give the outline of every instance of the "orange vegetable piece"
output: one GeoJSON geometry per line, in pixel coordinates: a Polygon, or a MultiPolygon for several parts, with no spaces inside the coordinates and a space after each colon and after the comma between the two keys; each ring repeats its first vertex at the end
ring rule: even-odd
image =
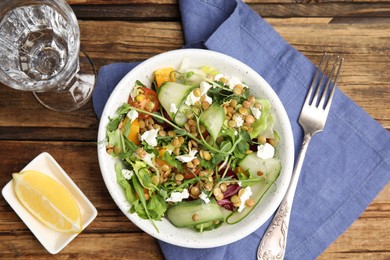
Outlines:
{"type": "Polygon", "coordinates": [[[166,151],[166,148],[160,148],[159,151],[159,155],[158,156],[162,158],[163,158],[166,151]]]}
{"type": "Polygon", "coordinates": [[[170,68],[163,68],[159,69],[154,72],[154,76],[156,83],[157,88],[158,88],[165,82],[170,81],[174,81],[176,80],[174,74],[172,73],[174,70],[175,69],[168,67],[170,68]]]}
{"type": "MultiPolygon", "coordinates": [[[[137,117],[131,124],[129,133],[127,137],[127,138],[135,144],[138,145],[140,144],[140,141],[138,136],[140,132],[140,125],[137,117]]],[[[126,117],[123,122],[125,124],[128,119],[127,117],[126,117]]]]}
{"type": "Polygon", "coordinates": [[[170,165],[165,161],[161,159],[157,158],[155,158],[155,163],[161,167],[165,165],[169,167],[170,169],[171,167],[171,165],[170,165]]]}

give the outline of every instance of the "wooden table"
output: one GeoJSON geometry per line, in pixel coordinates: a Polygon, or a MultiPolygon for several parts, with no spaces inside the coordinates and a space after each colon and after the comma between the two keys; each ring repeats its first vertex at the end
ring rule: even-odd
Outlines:
{"type": "MultiPolygon", "coordinates": [[[[98,120],[94,114],[91,101],[79,111],[68,113],[56,113],[43,108],[30,93],[17,91],[0,85],[0,187],[4,186],[11,178],[11,173],[17,172],[39,153],[46,151],[53,155],[64,169],[98,209],[98,216],[80,235],[58,254],[57,258],[116,258],[139,259],[164,259],[158,244],[154,238],[144,233],[127,219],[115,205],[103,182],[97,160],[96,143],[98,120]]],[[[317,64],[322,51],[340,51],[346,60],[339,83],[344,92],[388,130],[390,129],[390,2],[369,0],[341,1],[301,0],[247,0],[251,7],[268,21],[286,40],[317,64]]],[[[178,5],[175,0],[68,0],[80,21],[82,47],[91,57],[97,67],[116,62],[140,61],[162,52],[179,48],[184,44],[178,5]]],[[[321,255],[318,259],[390,259],[390,185],[386,186],[355,223],[344,233],[321,255]]],[[[35,238],[3,198],[0,202],[0,258],[11,258],[24,257],[42,259],[52,257],[35,238]]]]}

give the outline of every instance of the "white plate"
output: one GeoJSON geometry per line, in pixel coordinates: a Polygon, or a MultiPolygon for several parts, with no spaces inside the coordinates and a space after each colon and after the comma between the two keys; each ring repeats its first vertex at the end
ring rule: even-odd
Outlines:
{"type": "Polygon", "coordinates": [[[212,51],[196,49],[182,49],[161,54],[153,57],[140,64],[127,74],[118,84],[112,93],[107,102],[101,118],[98,135],[98,152],[99,162],[104,181],[114,201],[126,216],[141,229],[156,238],[175,245],[194,248],[206,248],[219,246],[234,242],[248,235],[257,229],[269,218],[279,205],[287,189],[291,176],[294,159],[294,149],[292,132],[290,123],[285,110],[277,95],[265,80],[253,70],[241,62],[226,55],[212,51]],[[126,102],[136,80],[139,80],[149,87],[153,79],[153,71],[163,67],[170,67],[179,68],[183,59],[187,60],[189,68],[195,68],[207,65],[213,66],[217,71],[230,76],[236,76],[250,86],[252,95],[269,99],[273,108],[273,112],[276,117],[276,123],[275,127],[281,137],[280,148],[280,157],[282,165],[282,171],[275,184],[270,189],[253,211],[243,220],[239,223],[234,225],[225,224],[217,229],[201,233],[196,232],[190,229],[174,227],[168,220],[156,221],[159,232],[153,227],[150,221],[141,219],[136,214],[129,214],[130,204],[126,201],[123,191],[117,183],[114,168],[116,161],[107,153],[103,142],[106,138],[106,128],[110,117],[114,116],[118,107],[126,102]]]}
{"type": "MultiPolygon", "coordinates": [[[[12,180],[6,184],[2,190],[2,194],[4,198],[40,242],[50,254],[55,254],[60,251],[75,238],[78,234],[65,233],[56,231],[48,227],[42,223],[27,211],[17,198],[13,186],[13,182],[12,180]]],[[[83,193],[54,159],[50,154],[44,152],[39,155],[28,164],[22,171],[33,170],[41,172],[46,174],[61,184],[72,194],[80,209],[81,217],[82,229],[85,229],[93,220],[97,215],[97,210],[83,193]]]]}

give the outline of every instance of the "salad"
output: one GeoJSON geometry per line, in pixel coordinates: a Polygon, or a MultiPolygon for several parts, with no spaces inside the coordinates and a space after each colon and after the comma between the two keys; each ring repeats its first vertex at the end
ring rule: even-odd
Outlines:
{"type": "Polygon", "coordinates": [[[245,218],[258,203],[280,174],[281,164],[278,155],[279,134],[274,130],[275,119],[272,113],[270,102],[266,99],[251,95],[248,86],[238,78],[221,73],[208,65],[200,68],[186,69],[162,68],[155,71],[152,86],[146,86],[140,80],[135,81],[127,102],[119,107],[115,116],[110,118],[106,130],[107,143],[106,152],[119,160],[115,167],[117,182],[123,189],[126,199],[131,206],[130,212],[137,214],[141,219],[150,219],[157,230],[156,221],[166,218],[176,227],[187,227],[201,232],[217,228],[223,224],[235,224],[245,218]]]}

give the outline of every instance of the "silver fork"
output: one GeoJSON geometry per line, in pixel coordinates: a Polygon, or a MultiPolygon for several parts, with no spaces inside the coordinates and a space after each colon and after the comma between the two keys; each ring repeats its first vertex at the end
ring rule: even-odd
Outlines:
{"type": "Polygon", "coordinates": [[[299,117],[299,123],[304,131],[304,136],[302,146],[292,176],[287,192],[278,209],[275,216],[263,237],[259,245],[257,255],[257,259],[283,259],[285,253],[290,215],[296,188],[308,145],[313,135],[323,130],[329,111],[334,94],[336,84],[344,59],[338,56],[334,59],[332,54],[324,53],[322,57],[316,73],[309,89],[299,117]],[[328,80],[324,79],[328,67],[333,61],[333,65],[329,75],[328,80]]]}

